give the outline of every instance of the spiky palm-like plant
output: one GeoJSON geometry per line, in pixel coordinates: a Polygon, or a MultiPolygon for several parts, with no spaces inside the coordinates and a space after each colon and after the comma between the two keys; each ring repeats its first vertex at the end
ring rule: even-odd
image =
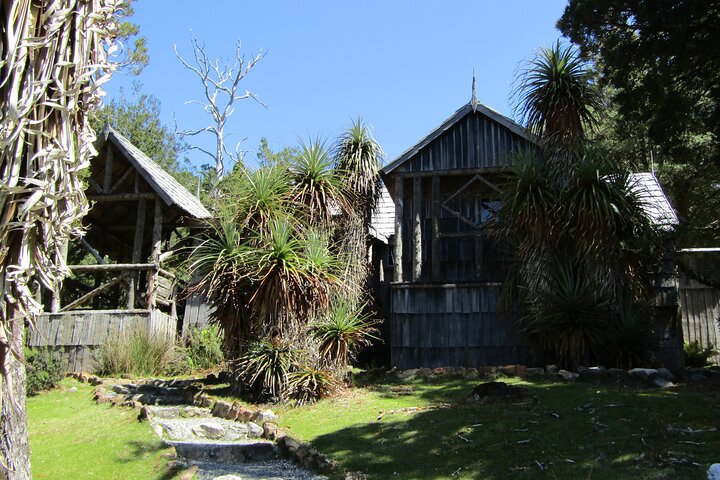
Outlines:
{"type": "Polygon", "coordinates": [[[530,60],[520,78],[517,91],[518,111],[525,125],[546,145],[554,148],[583,140],[587,129],[595,126],[598,111],[602,108],[602,99],[592,80],[591,73],[572,45],[562,46],[558,40],[552,47],[540,49],[536,56],[530,60]]]}
{"type": "Polygon", "coordinates": [[[361,347],[369,345],[373,339],[377,339],[376,322],[372,320],[369,314],[365,313],[366,304],[356,304],[352,299],[344,298],[336,298],[324,319],[311,325],[311,330],[320,343],[320,353],[325,360],[336,364],[342,369],[346,368],[349,360],[361,347]]]}
{"type": "Polygon", "coordinates": [[[298,212],[304,214],[310,224],[321,224],[326,226],[330,224],[334,213],[340,213],[348,210],[348,194],[334,168],[332,158],[324,142],[319,139],[315,139],[307,143],[302,142],[297,154],[292,160],[290,166],[290,174],[293,184],[293,198],[299,207],[298,212]]]}
{"type": "Polygon", "coordinates": [[[353,193],[355,210],[368,223],[370,216],[375,207],[378,195],[380,161],[385,153],[373,137],[368,125],[358,118],[339,138],[334,148],[334,156],[339,175],[341,176],[347,188],[353,193]]]}

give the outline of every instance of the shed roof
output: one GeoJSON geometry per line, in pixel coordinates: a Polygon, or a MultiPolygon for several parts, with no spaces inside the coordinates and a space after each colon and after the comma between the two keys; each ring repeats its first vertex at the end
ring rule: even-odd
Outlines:
{"type": "Polygon", "coordinates": [[[207,219],[212,218],[212,214],[208,211],[202,203],[174,178],[155,162],[130,142],[127,138],[111,127],[107,127],[104,136],[96,147],[99,152],[106,141],[110,141],[123,153],[125,157],[137,170],[153,189],[162,199],[167,206],[175,206],[191,217],[197,219],[207,219]]]}
{"type": "Polygon", "coordinates": [[[646,214],[655,225],[666,228],[672,228],[680,222],[675,211],[670,203],[654,173],[646,172],[639,172],[630,174],[629,179],[631,187],[639,196],[643,203],[643,207],[646,214]]]}
{"type": "Polygon", "coordinates": [[[481,103],[471,101],[460,108],[429,134],[382,169],[382,174],[389,174],[402,164],[443,134],[449,130],[468,114],[478,112],[484,115],[503,126],[515,134],[530,142],[535,142],[532,136],[526,129],[509,118],[503,115],[491,108],[481,103]]]}
{"type": "Polygon", "coordinates": [[[380,194],[371,218],[370,230],[370,234],[379,240],[387,243],[390,236],[394,234],[395,230],[395,206],[388,190],[383,182],[381,181],[380,194]]]}

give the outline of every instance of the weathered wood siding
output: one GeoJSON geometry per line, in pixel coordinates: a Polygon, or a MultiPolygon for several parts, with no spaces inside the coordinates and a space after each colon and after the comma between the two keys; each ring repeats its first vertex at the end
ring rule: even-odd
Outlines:
{"type": "Polygon", "coordinates": [[[467,367],[527,363],[529,359],[529,351],[518,338],[515,331],[516,314],[512,312],[503,312],[497,303],[502,285],[494,283],[459,285],[428,284],[424,285],[396,284],[391,287],[393,316],[392,316],[391,364],[402,369],[462,365],[467,367]]]}
{"type": "Polygon", "coordinates": [[[174,340],[176,335],[176,319],[158,310],[99,310],[95,311],[80,311],[42,314],[36,323],[35,328],[30,330],[27,344],[31,347],[50,347],[59,353],[64,368],[68,371],[94,371],[96,351],[106,338],[115,337],[140,329],[146,330],[159,337],[174,340]]]}
{"type": "Polygon", "coordinates": [[[444,170],[489,168],[507,166],[511,164],[510,153],[529,144],[527,140],[499,123],[479,112],[471,112],[394,170],[392,174],[399,174],[417,172],[440,172],[444,170]]]}
{"type": "Polygon", "coordinates": [[[204,294],[196,293],[189,296],[186,301],[182,327],[182,339],[186,338],[189,333],[192,329],[202,329],[208,326],[210,318],[213,308],[207,303],[207,299],[204,294]]]}
{"type": "MultiPolygon", "coordinates": [[[[719,329],[720,313],[720,292],[711,286],[690,278],[681,272],[680,277],[679,299],[681,310],[684,341],[689,343],[697,340],[704,347],[712,346],[716,348],[720,347],[720,333],[719,329]]],[[[715,357],[714,361],[719,363],[720,357],[715,357]]]]}

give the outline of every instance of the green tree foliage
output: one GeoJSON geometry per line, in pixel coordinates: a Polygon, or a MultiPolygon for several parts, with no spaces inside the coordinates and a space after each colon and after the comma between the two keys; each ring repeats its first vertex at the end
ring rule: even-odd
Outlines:
{"type": "Polygon", "coordinates": [[[136,0],[126,0],[119,5],[119,9],[117,13],[117,40],[122,49],[123,54],[119,63],[120,70],[136,76],[140,74],[149,63],[150,58],[145,37],[139,34],[139,26],[128,20],[134,13],[133,4],[136,0]]]}
{"type": "Polygon", "coordinates": [[[177,179],[182,184],[192,192],[196,190],[198,178],[190,169],[187,159],[179,158],[189,149],[188,145],[179,138],[171,128],[163,124],[160,119],[161,107],[159,100],[151,95],[139,93],[139,87],[135,86],[132,98],[128,99],[122,90],[119,97],[108,102],[91,119],[93,127],[97,132],[102,132],[105,124],[109,124],[125,136],[139,149],[177,179]]]}
{"type": "Polygon", "coordinates": [[[707,1],[643,0],[571,0],[558,24],[559,29],[578,46],[586,57],[594,60],[603,83],[609,86],[615,108],[604,127],[606,145],[643,168],[650,169],[651,157],[681,219],[681,242],[690,246],[716,243],[720,236],[716,213],[720,205],[720,192],[717,187],[720,175],[720,54],[717,46],[720,39],[720,3],[707,1]]]}

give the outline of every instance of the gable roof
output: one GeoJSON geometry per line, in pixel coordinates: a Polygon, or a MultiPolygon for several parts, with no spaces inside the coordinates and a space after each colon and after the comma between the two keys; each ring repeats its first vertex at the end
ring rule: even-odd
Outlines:
{"type": "Polygon", "coordinates": [[[523,127],[512,120],[489,107],[481,103],[471,101],[460,108],[429,134],[382,169],[382,174],[389,174],[402,164],[454,126],[468,114],[478,112],[501,125],[529,142],[535,143],[532,135],[523,127]]]}
{"type": "Polygon", "coordinates": [[[643,208],[646,214],[653,224],[662,228],[667,229],[671,228],[679,223],[677,215],[664,192],[654,173],[646,172],[631,173],[628,179],[632,190],[638,194],[643,203],[643,208]]]}
{"type": "Polygon", "coordinates": [[[127,160],[132,164],[144,179],[167,206],[176,206],[190,217],[197,219],[210,219],[212,215],[199,200],[166,171],[139,149],[132,144],[127,138],[111,127],[106,127],[104,138],[100,138],[101,144],[95,146],[99,152],[105,142],[109,141],[119,149],[127,160]]]}

